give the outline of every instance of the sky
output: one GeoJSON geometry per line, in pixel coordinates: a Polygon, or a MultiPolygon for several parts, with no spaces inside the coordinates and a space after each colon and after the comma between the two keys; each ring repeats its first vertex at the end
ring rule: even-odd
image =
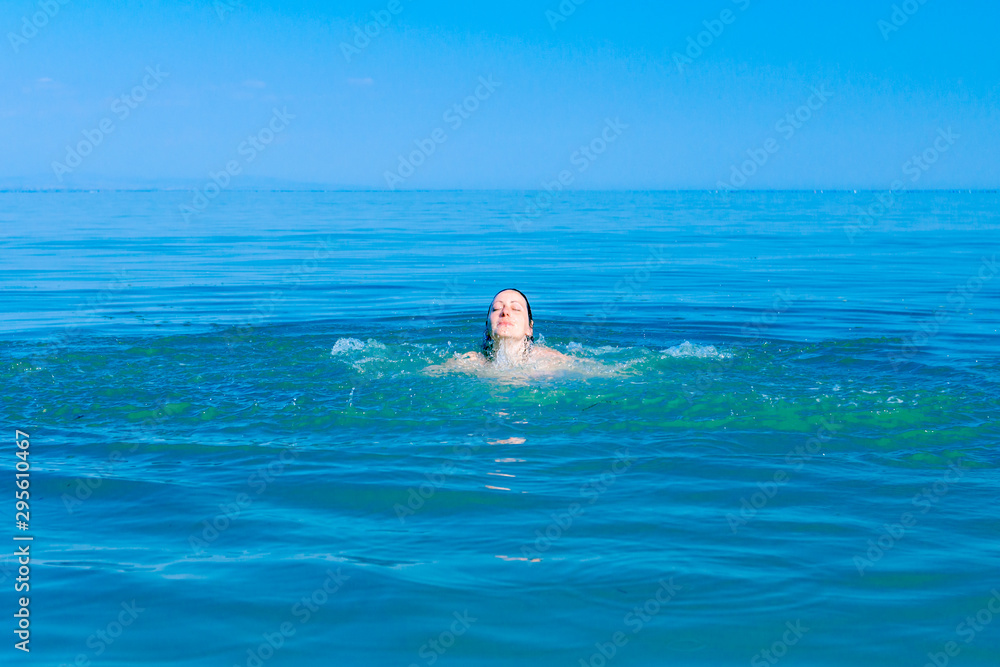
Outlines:
{"type": "Polygon", "coordinates": [[[338,2],[230,0],[151,1],[5,0],[0,7],[0,188],[169,187],[215,182],[231,187],[360,189],[872,189],[997,188],[1000,183],[1000,63],[994,47],[1000,9],[995,3],[928,0],[809,3],[755,0],[612,3],[605,0],[515,0],[492,4],[401,0],[338,2]]]}

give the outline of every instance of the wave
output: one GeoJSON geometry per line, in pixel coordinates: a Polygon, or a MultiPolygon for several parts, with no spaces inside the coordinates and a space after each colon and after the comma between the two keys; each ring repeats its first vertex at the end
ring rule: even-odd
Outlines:
{"type": "MultiPolygon", "coordinates": [[[[661,350],[658,354],[645,347],[615,346],[606,345],[598,346],[587,346],[577,342],[570,342],[564,346],[546,345],[568,355],[577,360],[588,360],[594,357],[623,357],[632,363],[648,358],[660,358],[729,359],[733,357],[733,353],[719,349],[713,345],[702,345],[685,340],[681,343],[661,350]]],[[[338,338],[330,350],[330,355],[349,358],[353,361],[359,361],[357,353],[382,353],[379,358],[397,356],[385,344],[373,338],[363,340],[351,337],[338,338]]],[[[401,347],[414,348],[420,352],[438,357],[445,360],[458,350],[449,343],[447,346],[413,342],[400,343],[401,347]]]]}
{"type": "Polygon", "coordinates": [[[330,354],[333,356],[341,355],[349,352],[375,349],[385,350],[386,346],[378,341],[370,338],[364,342],[355,338],[342,338],[337,340],[331,349],[330,354]]]}

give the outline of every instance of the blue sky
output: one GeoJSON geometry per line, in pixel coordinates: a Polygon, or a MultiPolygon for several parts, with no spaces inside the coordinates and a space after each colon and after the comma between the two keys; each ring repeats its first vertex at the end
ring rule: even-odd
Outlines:
{"type": "Polygon", "coordinates": [[[600,0],[531,2],[482,4],[396,0],[342,3],[238,0],[173,2],[9,0],[0,8],[0,141],[0,185],[10,187],[198,184],[229,169],[233,185],[310,185],[333,188],[534,188],[563,179],[562,187],[591,189],[702,188],[887,188],[899,178],[912,188],[996,188],[1000,182],[1000,64],[993,47],[1000,11],[994,3],[874,2],[802,3],[754,0],[619,5],[600,0]],[[355,34],[378,18],[384,23],[366,42],[355,34]]]}

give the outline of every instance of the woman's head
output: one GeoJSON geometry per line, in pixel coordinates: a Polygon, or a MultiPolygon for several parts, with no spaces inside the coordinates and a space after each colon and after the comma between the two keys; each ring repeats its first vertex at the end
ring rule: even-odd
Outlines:
{"type": "Polygon", "coordinates": [[[495,352],[501,346],[509,350],[512,346],[524,345],[525,352],[533,340],[533,325],[531,309],[526,296],[517,289],[506,289],[499,292],[492,300],[487,316],[483,346],[485,355],[490,359],[494,358],[495,352]]]}

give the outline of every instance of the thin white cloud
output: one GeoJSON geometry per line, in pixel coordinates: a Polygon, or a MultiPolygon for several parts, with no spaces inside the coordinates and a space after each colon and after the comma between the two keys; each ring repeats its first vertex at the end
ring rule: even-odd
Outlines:
{"type": "Polygon", "coordinates": [[[63,92],[65,88],[64,84],[49,77],[40,77],[35,80],[33,87],[35,91],[52,91],[63,92]]]}

